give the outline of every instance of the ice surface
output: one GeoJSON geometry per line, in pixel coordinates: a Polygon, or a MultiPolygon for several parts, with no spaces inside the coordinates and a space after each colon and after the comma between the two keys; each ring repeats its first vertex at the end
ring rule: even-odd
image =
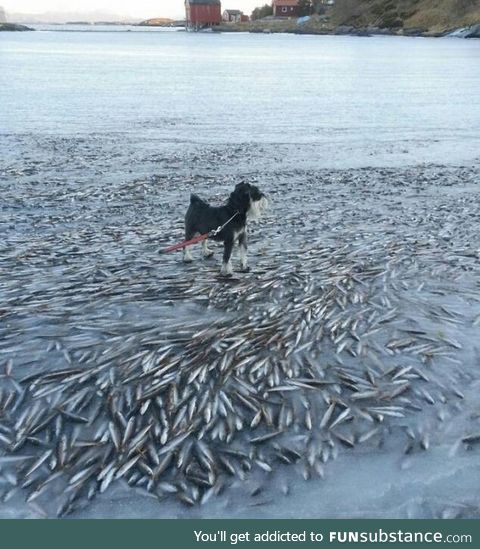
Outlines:
{"type": "MultiPolygon", "coordinates": [[[[40,33],[2,38],[1,70],[12,73],[11,85],[2,89],[0,184],[2,195],[0,229],[4,237],[0,250],[4,268],[0,277],[0,366],[12,359],[15,378],[65,366],[66,356],[85,340],[103,351],[112,337],[105,326],[124,335],[155,325],[161,331],[176,322],[229,321],[236,314],[218,287],[209,308],[175,296],[175,285],[181,279],[204,292],[218,268],[216,261],[184,267],[175,254],[160,261],[157,248],[182,238],[182,218],[190,191],[214,202],[221,202],[240,179],[254,181],[269,194],[271,208],[266,218],[251,230],[252,276],[268,277],[269,268],[307,273],[318,249],[331,259],[346,245],[352,261],[392,260],[388,281],[367,287],[379,311],[397,308],[386,329],[372,339],[383,348],[396,344],[403,330],[423,330],[435,345],[433,359],[400,348],[383,356],[386,368],[416,366],[431,380],[412,379],[408,398],[422,405],[400,417],[377,420],[378,433],[359,445],[364,425],[352,421],[356,444],[352,449],[337,443],[322,469],[324,477],[304,480],[304,465],[275,465],[272,474],[255,469],[241,478],[230,478],[221,494],[190,508],[170,496],[158,497],[118,480],[91,501],[72,510],[72,517],[439,517],[479,517],[479,443],[467,437],[480,433],[479,357],[479,165],[478,42],[388,38],[258,36],[116,35],[107,39],[94,33],[40,33]],[[35,97],[39,101],[26,120],[23,108],[35,97]],[[41,73],[31,70],[40,54],[46,63],[41,73]],[[79,310],[87,324],[78,332],[79,310]],[[93,295],[90,303],[81,302],[86,291],[93,295]],[[135,298],[121,299],[130,291],[135,298]]],[[[17,454],[0,457],[1,517],[55,516],[59,494],[27,503],[17,454]]],[[[239,299],[233,304],[254,314],[270,304],[239,299]]],[[[327,341],[319,356],[326,363],[335,363],[335,349],[327,341]]],[[[363,361],[339,352],[347,367],[363,367],[363,361]]],[[[277,303],[289,305],[280,294],[277,303]]]]}

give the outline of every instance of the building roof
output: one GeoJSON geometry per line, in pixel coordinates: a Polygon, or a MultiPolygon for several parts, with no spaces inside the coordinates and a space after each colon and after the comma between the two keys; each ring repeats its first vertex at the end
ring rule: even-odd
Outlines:
{"type": "Polygon", "coordinates": [[[276,6],[282,7],[287,6],[297,6],[299,1],[300,0],[273,0],[273,4],[276,6]]]}
{"type": "Polygon", "coordinates": [[[186,0],[186,3],[193,5],[220,5],[222,1],[218,0],[186,0]]]}
{"type": "Polygon", "coordinates": [[[242,15],[242,12],[240,10],[236,9],[227,9],[224,11],[230,15],[242,15]]]}

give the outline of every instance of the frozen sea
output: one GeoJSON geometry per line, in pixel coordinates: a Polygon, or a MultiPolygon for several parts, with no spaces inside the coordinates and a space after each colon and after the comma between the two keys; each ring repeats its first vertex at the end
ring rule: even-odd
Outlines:
{"type": "MultiPolygon", "coordinates": [[[[453,363],[439,362],[437,376],[448,379],[449,364],[461,364],[462,402],[437,402],[430,413],[413,415],[412,426],[432,427],[435,414],[442,416],[442,425],[421,448],[405,454],[405,441],[391,424],[386,425],[382,443],[341,450],[326,468],[324,478],[305,481],[294,467],[278,468],[253,501],[239,480],[201,506],[188,508],[172,498],[158,499],[118,481],[87,506],[74,511],[73,517],[153,518],[158,517],[292,517],[299,518],[332,517],[439,518],[480,516],[480,465],[478,444],[462,445],[462,437],[480,434],[479,301],[478,252],[480,148],[480,40],[453,39],[190,33],[175,30],[43,26],[33,33],[0,33],[0,234],[5,258],[10,262],[15,248],[41,254],[42,244],[53,259],[56,249],[52,234],[77,240],[87,229],[106,234],[114,227],[117,238],[104,253],[109,271],[121,259],[107,257],[122,236],[145,264],[154,257],[145,241],[155,235],[156,222],[173,227],[171,239],[180,239],[184,205],[190,191],[220,200],[239,179],[252,179],[275,196],[274,205],[296,228],[284,244],[278,237],[283,217],[271,217],[266,227],[272,254],[302,244],[301,235],[317,233],[282,201],[283,192],[297,206],[316,219],[317,208],[325,208],[317,223],[328,242],[342,245],[345,235],[387,232],[410,240],[418,225],[419,240],[443,244],[450,259],[464,245],[472,249],[457,280],[449,280],[447,270],[436,276],[406,273],[405,281],[416,285],[424,303],[441,297],[448,311],[463,310],[465,325],[454,315],[444,325],[428,324],[429,337],[444,333],[459,345],[453,363]],[[285,481],[290,486],[287,497],[271,488],[285,481]]],[[[17,343],[11,357],[21,373],[31,356],[41,356],[42,327],[35,318],[22,317],[21,301],[17,315],[0,306],[0,333],[17,343]]],[[[0,517],[42,517],[52,512],[38,502],[26,503],[19,479],[2,473],[0,517]]],[[[28,286],[5,273],[0,276],[0,305],[8,290],[9,303],[28,286]]],[[[62,287],[61,273],[51,272],[44,287],[31,289],[35,302],[48,288],[62,287]]],[[[132,325],[147,312],[163,310],[150,300],[147,308],[132,303],[132,325]]],[[[420,312],[404,307],[407,320],[423,323],[420,312]]],[[[0,345],[0,366],[9,356],[9,343],[0,345]]],[[[259,257],[262,242],[256,231],[252,249],[259,257]]],[[[169,275],[177,276],[181,267],[172,260],[168,265],[169,275]]],[[[161,271],[148,282],[161,284],[161,271]]],[[[91,260],[102,267],[101,254],[91,260]]],[[[36,367],[51,367],[39,360],[36,367]]]]}
{"type": "Polygon", "coordinates": [[[40,27],[42,31],[30,33],[2,33],[0,40],[1,100],[0,127],[2,134],[73,135],[98,133],[137,136],[182,143],[217,143],[316,144],[318,163],[336,166],[471,160],[479,150],[480,96],[480,44],[477,40],[376,37],[365,39],[360,37],[194,33],[155,30],[93,31],[91,27],[40,27]]]}

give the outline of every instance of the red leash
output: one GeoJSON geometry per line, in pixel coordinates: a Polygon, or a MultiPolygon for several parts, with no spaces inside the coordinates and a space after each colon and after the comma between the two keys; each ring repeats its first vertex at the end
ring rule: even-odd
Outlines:
{"type": "Polygon", "coordinates": [[[190,240],[179,243],[166,248],[162,250],[161,249],[161,253],[165,253],[172,252],[177,250],[202,241],[206,239],[210,236],[210,233],[205,233],[207,234],[200,235],[190,240]]]}
{"type": "Polygon", "coordinates": [[[167,253],[172,252],[177,250],[197,243],[207,239],[210,237],[214,237],[222,231],[239,213],[237,210],[234,215],[221,226],[214,230],[209,233],[202,234],[190,240],[184,241],[166,248],[160,251],[160,253],[167,253]]]}

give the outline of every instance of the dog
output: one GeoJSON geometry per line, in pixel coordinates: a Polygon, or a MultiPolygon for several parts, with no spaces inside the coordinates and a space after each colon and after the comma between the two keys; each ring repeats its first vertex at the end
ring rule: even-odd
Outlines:
{"type": "MultiPolygon", "coordinates": [[[[267,205],[266,196],[254,185],[243,182],[236,185],[226,204],[222,206],[212,206],[193,193],[190,198],[190,204],[185,217],[185,240],[189,240],[198,234],[210,233],[221,227],[223,228],[216,234],[208,237],[224,243],[223,259],[220,274],[225,277],[231,277],[233,273],[231,258],[234,245],[238,244],[241,272],[249,272],[247,253],[247,221],[259,219],[267,205]]],[[[214,252],[208,248],[208,243],[205,239],[202,243],[204,258],[211,258],[214,252]]],[[[186,246],[183,257],[184,263],[193,261],[190,249],[186,246]]]]}

